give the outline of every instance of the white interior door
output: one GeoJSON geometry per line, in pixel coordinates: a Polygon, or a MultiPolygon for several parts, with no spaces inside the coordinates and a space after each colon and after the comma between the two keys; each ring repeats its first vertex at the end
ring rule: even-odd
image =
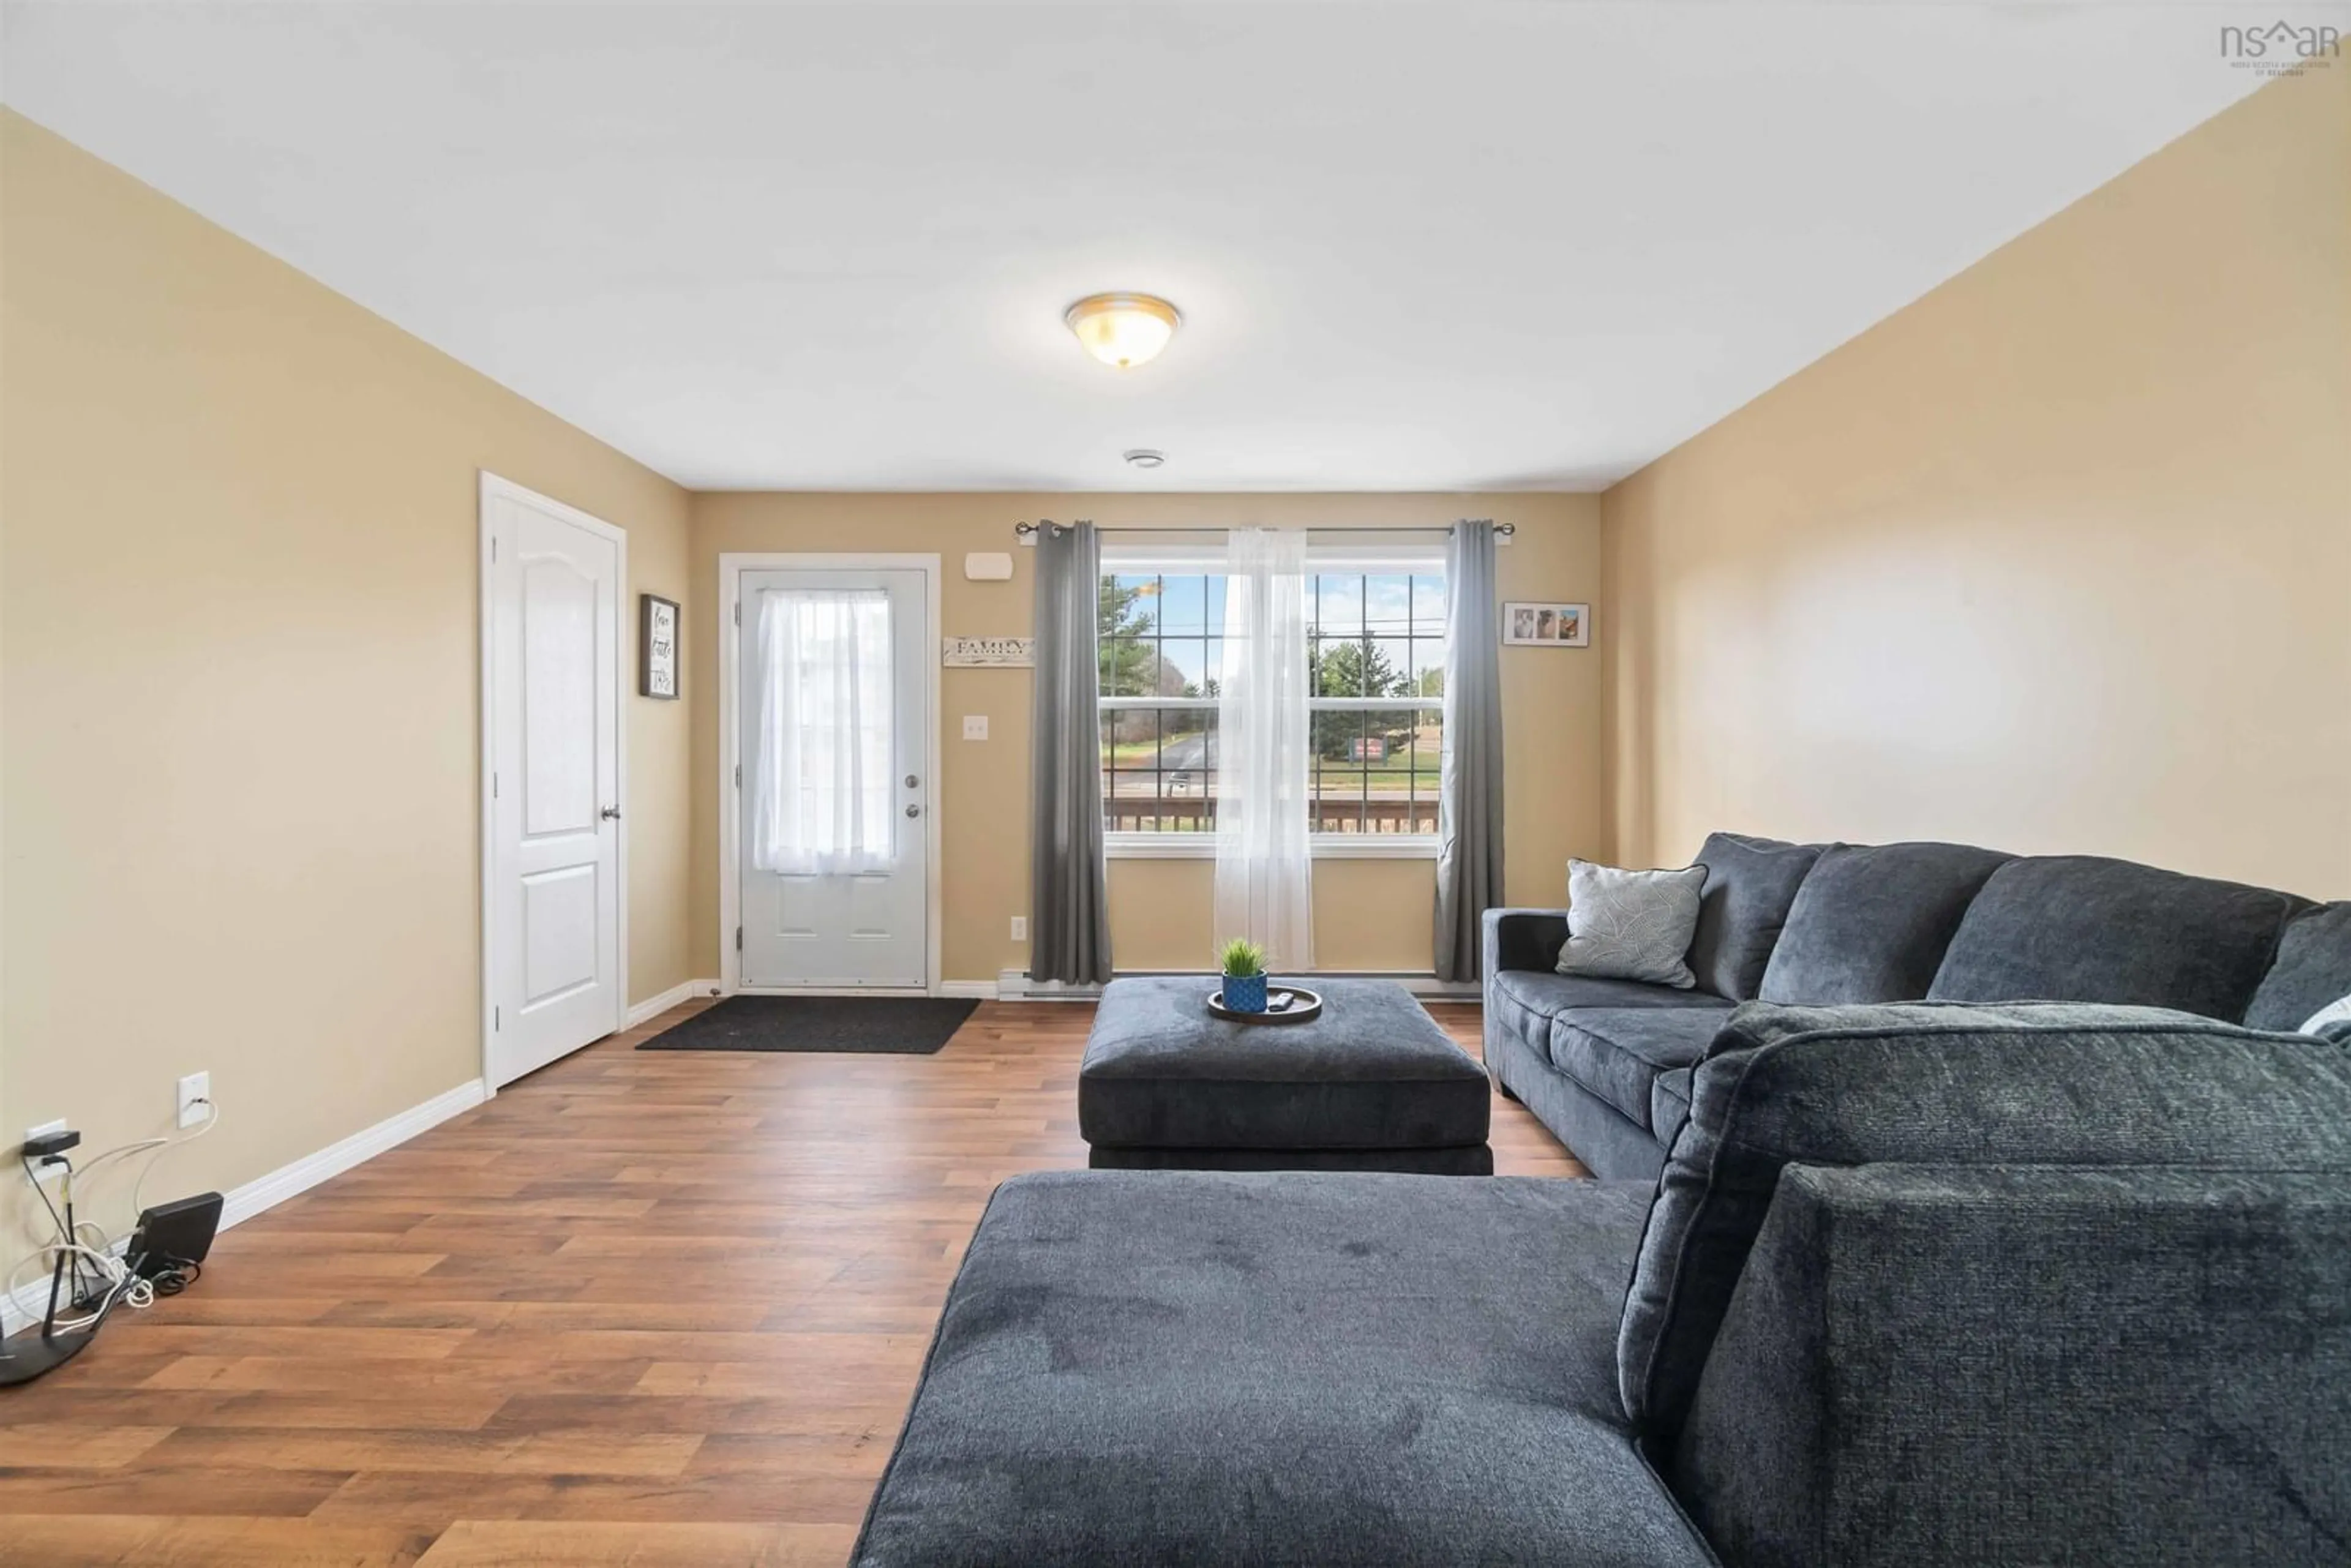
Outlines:
{"type": "Polygon", "coordinates": [[[928,601],[925,574],[910,569],[745,570],[738,579],[737,855],[739,895],[739,981],[752,988],[925,988],[928,979],[929,753],[928,601]]]}
{"type": "Polygon", "coordinates": [[[486,967],[491,1030],[486,1066],[493,1089],[618,1029],[625,1002],[622,967],[621,678],[624,536],[613,528],[525,491],[485,478],[482,510],[488,550],[486,635],[490,768],[486,967]]]}

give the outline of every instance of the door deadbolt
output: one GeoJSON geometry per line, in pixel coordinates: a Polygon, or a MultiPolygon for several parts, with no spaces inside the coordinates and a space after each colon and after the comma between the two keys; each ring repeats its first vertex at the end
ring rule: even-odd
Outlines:
{"type": "Polygon", "coordinates": [[[911,789],[918,787],[919,780],[916,775],[910,773],[904,777],[904,787],[911,789]]]}

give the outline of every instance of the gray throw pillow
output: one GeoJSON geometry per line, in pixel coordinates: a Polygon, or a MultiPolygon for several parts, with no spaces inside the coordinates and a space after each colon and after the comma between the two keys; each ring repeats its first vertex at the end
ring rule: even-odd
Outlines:
{"type": "Polygon", "coordinates": [[[1557,958],[1557,972],[1590,977],[1624,978],[1684,988],[1693,988],[1696,977],[1686,961],[1698,918],[1707,870],[1703,865],[1678,870],[1634,871],[1572,860],[1569,863],[1568,939],[1557,958]]]}

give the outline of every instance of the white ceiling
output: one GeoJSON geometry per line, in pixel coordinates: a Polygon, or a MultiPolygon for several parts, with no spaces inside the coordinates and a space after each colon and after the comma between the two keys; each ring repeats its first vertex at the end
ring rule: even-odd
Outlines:
{"type": "Polygon", "coordinates": [[[1586,489],[1632,471],[2259,85],[2218,55],[2219,5],[1539,4],[1008,5],[8,4],[0,89],[8,104],[683,484],[705,488],[1586,489]],[[1123,375],[1085,359],[1059,319],[1069,300],[1112,287],[1165,293],[1187,323],[1162,361],[1123,375]],[[1150,476],[1119,462],[1138,444],[1171,454],[1150,476]]]}

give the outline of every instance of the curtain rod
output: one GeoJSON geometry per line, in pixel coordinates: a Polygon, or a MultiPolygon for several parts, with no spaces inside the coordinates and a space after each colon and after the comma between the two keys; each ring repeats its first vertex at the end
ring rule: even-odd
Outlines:
{"type": "MultiPolygon", "coordinates": [[[[1448,524],[1401,528],[1385,528],[1373,526],[1311,528],[1305,532],[1363,534],[1369,533],[1447,532],[1448,524]]],[[[1229,528],[1170,526],[1160,528],[1102,528],[1096,531],[1103,533],[1191,533],[1230,532],[1229,528]]],[[[1021,521],[1015,524],[1015,534],[1025,537],[1047,530],[1059,534],[1068,527],[1045,518],[1036,522],[1021,521]]],[[[1494,524],[1496,533],[1507,536],[1514,535],[1516,530],[1514,523],[1494,524]]],[[[1464,521],[1492,522],[1489,519],[1460,519],[1464,521]]]]}

